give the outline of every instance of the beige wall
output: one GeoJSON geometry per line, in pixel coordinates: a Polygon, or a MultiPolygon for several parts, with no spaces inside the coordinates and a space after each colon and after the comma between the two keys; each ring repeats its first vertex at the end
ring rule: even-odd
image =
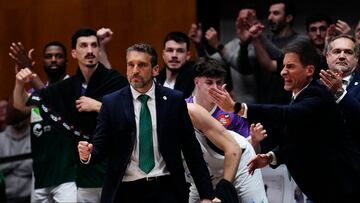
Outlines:
{"type": "Polygon", "coordinates": [[[173,30],[187,32],[189,27],[190,23],[195,21],[196,1],[194,0],[119,0],[12,0],[8,1],[0,1],[0,98],[6,97],[11,93],[15,79],[13,62],[8,55],[9,47],[12,42],[21,41],[27,49],[31,48],[35,48],[34,57],[36,61],[36,65],[35,69],[44,80],[44,78],[41,56],[43,46],[48,42],[53,40],[57,40],[62,42],[66,45],[68,53],[68,73],[74,73],[76,65],[70,54],[71,48],[71,35],[78,28],[84,26],[89,26],[98,29],[102,27],[108,27],[112,29],[115,34],[111,43],[108,47],[109,58],[113,66],[123,73],[125,73],[125,52],[127,47],[132,44],[139,42],[144,42],[152,44],[161,56],[162,40],[166,33],[173,30]]]}

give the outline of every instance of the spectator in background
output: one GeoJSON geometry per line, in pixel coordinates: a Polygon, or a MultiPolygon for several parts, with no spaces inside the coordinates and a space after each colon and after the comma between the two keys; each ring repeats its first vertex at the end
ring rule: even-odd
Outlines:
{"type": "Polygon", "coordinates": [[[359,20],[356,26],[355,31],[355,37],[357,44],[360,44],[360,20],[359,20]]]}
{"type": "MultiPolygon", "coordinates": [[[[30,197],[32,186],[32,159],[29,158],[24,160],[14,161],[0,164],[0,169],[3,173],[5,178],[6,189],[7,203],[26,203],[30,202],[30,197]]],[[[30,127],[28,117],[24,120],[16,123],[9,123],[9,124],[4,131],[0,133],[0,157],[8,157],[27,154],[31,152],[30,137],[30,127]]]]}
{"type": "Polygon", "coordinates": [[[0,132],[4,131],[6,127],[7,123],[6,122],[6,114],[8,103],[7,99],[1,99],[0,102],[0,132]]]}
{"type": "Polygon", "coordinates": [[[307,34],[310,40],[316,47],[319,51],[321,53],[323,53],[324,47],[325,49],[326,36],[328,28],[332,23],[332,19],[328,16],[324,14],[320,13],[317,13],[307,17],[305,25],[306,27],[307,34]]]}
{"type": "Polygon", "coordinates": [[[249,3],[243,5],[240,9],[234,26],[236,30],[236,36],[230,41],[225,44],[222,44],[219,38],[219,33],[212,26],[206,31],[204,36],[201,24],[197,24],[193,23],[191,26],[188,34],[192,41],[196,45],[198,56],[201,57],[210,57],[222,62],[227,72],[225,80],[227,84],[227,88],[235,99],[249,102],[253,102],[257,101],[257,89],[254,77],[254,75],[242,72],[242,67],[239,66],[239,62],[241,55],[249,59],[249,63],[253,64],[256,59],[252,45],[248,47],[249,40],[244,37],[240,31],[240,22],[248,19],[251,23],[255,23],[257,12],[256,5],[249,3]],[[205,42],[217,52],[211,55],[205,50],[205,46],[202,41],[203,36],[207,41],[205,42]]]}
{"type": "Polygon", "coordinates": [[[190,61],[191,54],[190,53],[190,40],[188,36],[184,33],[180,32],[169,32],[165,37],[163,43],[164,48],[162,52],[162,57],[165,64],[165,67],[162,68],[159,74],[156,79],[160,84],[171,89],[175,89],[183,92],[185,98],[189,97],[192,93],[194,89],[194,85],[193,81],[194,77],[194,67],[193,69],[194,62],[190,61]]]}

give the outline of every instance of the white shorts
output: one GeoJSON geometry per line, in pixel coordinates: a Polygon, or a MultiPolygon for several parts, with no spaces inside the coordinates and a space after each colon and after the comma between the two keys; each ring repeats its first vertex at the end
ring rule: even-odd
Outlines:
{"type": "Polygon", "coordinates": [[[68,183],[64,183],[57,186],[47,187],[45,188],[35,189],[31,199],[32,202],[50,203],[53,202],[76,202],[77,198],[77,190],[75,182],[66,182],[68,183]]]}
{"type": "Polygon", "coordinates": [[[102,188],[78,188],[77,191],[77,202],[80,203],[90,203],[88,202],[95,203],[99,203],[101,198],[101,196],[102,188]]]}

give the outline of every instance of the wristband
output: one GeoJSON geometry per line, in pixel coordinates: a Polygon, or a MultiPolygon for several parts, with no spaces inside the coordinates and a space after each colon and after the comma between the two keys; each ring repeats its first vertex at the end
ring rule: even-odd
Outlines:
{"type": "Polygon", "coordinates": [[[232,113],[237,114],[240,112],[242,106],[240,102],[235,102],[234,107],[234,112],[232,113]]]}

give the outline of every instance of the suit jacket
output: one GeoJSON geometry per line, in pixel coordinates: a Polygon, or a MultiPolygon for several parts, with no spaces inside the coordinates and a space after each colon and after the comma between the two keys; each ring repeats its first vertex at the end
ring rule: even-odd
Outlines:
{"type": "Polygon", "coordinates": [[[278,125],[283,124],[284,134],[280,135],[273,134],[269,136],[280,136],[279,147],[278,161],[286,164],[290,173],[302,191],[311,199],[316,202],[341,202],[341,198],[358,191],[359,177],[359,170],[355,167],[360,160],[359,152],[350,140],[349,136],[346,132],[343,118],[333,97],[327,89],[313,80],[297,97],[291,105],[248,105],[248,119],[263,122],[267,122],[278,125]]]}
{"type": "MultiPolygon", "coordinates": [[[[155,89],[156,105],[157,127],[159,150],[164,160],[174,183],[168,187],[176,187],[182,197],[185,197],[188,191],[184,191],[185,180],[181,152],[182,152],[193,176],[201,197],[212,199],[215,195],[210,180],[210,176],[204,160],[202,154],[200,146],[196,139],[191,121],[188,115],[186,104],[181,93],[161,86],[156,84],[155,89]]],[[[91,156],[91,162],[95,162],[105,157],[109,157],[109,163],[106,177],[102,193],[102,202],[117,202],[117,192],[122,179],[130,160],[136,138],[136,126],[132,96],[130,86],[128,86],[122,89],[104,97],[93,142],[94,147],[91,156]]],[[[186,198],[182,201],[187,202],[186,198]]]]}
{"type": "Polygon", "coordinates": [[[346,123],[354,138],[360,146],[360,136],[357,135],[360,131],[360,124],[359,126],[360,120],[360,70],[356,70],[354,75],[347,88],[347,93],[339,103],[339,105],[343,113],[345,120],[346,123]]]}

